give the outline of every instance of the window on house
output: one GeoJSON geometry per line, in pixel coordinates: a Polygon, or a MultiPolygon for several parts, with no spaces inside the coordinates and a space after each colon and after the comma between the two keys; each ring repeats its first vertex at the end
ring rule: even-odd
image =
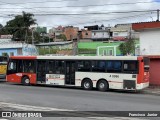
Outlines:
{"type": "Polygon", "coordinates": [[[8,56],[8,53],[2,53],[2,56],[8,56]]]}
{"type": "Polygon", "coordinates": [[[103,50],[103,56],[106,56],[107,54],[107,50],[103,50]]]}
{"type": "Polygon", "coordinates": [[[109,56],[113,56],[113,50],[108,50],[108,54],[109,56]]]}
{"type": "Polygon", "coordinates": [[[85,35],[87,36],[88,35],[87,31],[85,35]]]}

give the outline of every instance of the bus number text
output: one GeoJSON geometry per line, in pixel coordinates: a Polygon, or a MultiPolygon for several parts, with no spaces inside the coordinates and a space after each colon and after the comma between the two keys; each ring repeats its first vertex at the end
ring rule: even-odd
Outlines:
{"type": "Polygon", "coordinates": [[[110,75],[110,77],[115,78],[119,78],[119,75],[110,75]]]}

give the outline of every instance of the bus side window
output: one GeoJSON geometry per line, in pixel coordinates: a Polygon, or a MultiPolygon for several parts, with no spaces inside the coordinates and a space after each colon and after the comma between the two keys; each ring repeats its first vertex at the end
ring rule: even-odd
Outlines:
{"type": "Polygon", "coordinates": [[[122,62],[120,61],[107,61],[107,66],[106,64],[107,70],[107,72],[121,72],[122,70],[122,62]]]}
{"type": "Polygon", "coordinates": [[[84,61],[86,60],[82,61],[78,61],[78,71],[90,71],[91,70],[90,67],[91,69],[91,65],[90,61],[84,61]]]}
{"type": "Polygon", "coordinates": [[[99,61],[99,69],[101,72],[105,72],[105,61],[99,61]]]}
{"type": "Polygon", "coordinates": [[[23,61],[24,65],[24,72],[28,72],[31,73],[35,72],[34,65],[35,67],[34,61],[32,60],[25,60],[23,61]]]}
{"type": "Polygon", "coordinates": [[[55,72],[55,61],[49,61],[48,72],[50,74],[56,73],[55,72]]]}
{"type": "Polygon", "coordinates": [[[10,62],[9,67],[8,69],[11,70],[16,70],[16,63],[14,62],[10,62]]]}
{"type": "Polygon", "coordinates": [[[55,73],[58,74],[64,74],[64,61],[56,61],[55,64],[55,73]]]}
{"type": "Polygon", "coordinates": [[[124,61],[124,65],[123,66],[124,72],[128,72],[135,73],[138,71],[138,62],[136,61],[124,61]]]}

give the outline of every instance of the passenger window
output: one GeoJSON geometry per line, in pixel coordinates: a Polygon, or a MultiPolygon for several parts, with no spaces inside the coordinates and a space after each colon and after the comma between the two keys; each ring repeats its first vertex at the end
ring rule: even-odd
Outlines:
{"type": "Polygon", "coordinates": [[[138,62],[136,61],[124,61],[124,68],[123,66],[124,72],[137,72],[138,70],[138,62]]]}
{"type": "Polygon", "coordinates": [[[107,72],[121,72],[122,70],[122,62],[120,61],[107,61],[107,66],[106,64],[107,72]]]}
{"type": "Polygon", "coordinates": [[[64,74],[64,61],[56,61],[55,64],[55,73],[58,74],[64,74]]]}
{"type": "Polygon", "coordinates": [[[91,65],[90,61],[78,61],[78,71],[91,71],[91,70],[90,67],[91,69],[91,65]]]}

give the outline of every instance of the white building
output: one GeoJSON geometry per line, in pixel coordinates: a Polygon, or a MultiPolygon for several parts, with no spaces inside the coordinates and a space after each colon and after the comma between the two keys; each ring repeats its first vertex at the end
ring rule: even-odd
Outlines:
{"type": "Polygon", "coordinates": [[[106,30],[92,30],[92,32],[91,39],[94,40],[98,41],[99,40],[108,40],[109,38],[109,32],[106,30]]]}
{"type": "Polygon", "coordinates": [[[143,22],[141,23],[134,23],[132,26],[133,29],[140,32],[140,54],[143,55],[160,55],[160,22],[143,22]]]}

